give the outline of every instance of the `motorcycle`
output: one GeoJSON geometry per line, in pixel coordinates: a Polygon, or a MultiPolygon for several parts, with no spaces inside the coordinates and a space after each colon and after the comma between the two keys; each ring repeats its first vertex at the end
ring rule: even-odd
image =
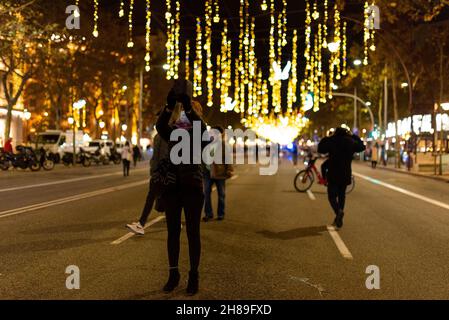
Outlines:
{"type": "Polygon", "coordinates": [[[55,155],[46,151],[43,147],[39,149],[37,153],[37,158],[38,158],[42,168],[47,171],[53,170],[56,162],[55,155]]]}
{"type": "Polygon", "coordinates": [[[121,154],[119,153],[115,150],[111,150],[111,156],[110,154],[109,158],[115,165],[119,165],[120,164],[122,160],[121,158],[121,154]]]}
{"type": "MultiPolygon", "coordinates": [[[[91,164],[91,158],[89,153],[80,148],[80,150],[78,154],[76,154],[76,159],[75,159],[77,164],[81,164],[85,167],[89,167],[91,164]]],[[[73,153],[69,152],[65,152],[61,160],[63,161],[64,166],[68,166],[72,164],[73,164],[73,153]]]]}
{"type": "Polygon", "coordinates": [[[39,171],[41,168],[41,164],[36,155],[30,147],[18,146],[16,148],[17,152],[16,154],[3,152],[0,156],[0,169],[4,171],[8,170],[10,167],[23,169],[24,170],[28,168],[32,171],[39,171]]]}
{"type": "Polygon", "coordinates": [[[101,151],[99,147],[95,152],[90,154],[90,157],[93,162],[98,165],[99,164],[107,165],[110,163],[110,159],[107,155],[102,152],[101,151]]]}

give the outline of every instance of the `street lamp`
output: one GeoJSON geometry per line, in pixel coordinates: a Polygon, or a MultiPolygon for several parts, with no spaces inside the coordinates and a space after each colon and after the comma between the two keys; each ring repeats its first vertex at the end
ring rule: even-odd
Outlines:
{"type": "Polygon", "coordinates": [[[105,122],[104,121],[100,121],[99,123],[99,127],[102,129],[106,128],[105,127],[105,122]]]}
{"type": "Polygon", "coordinates": [[[362,61],[359,59],[357,59],[353,61],[354,66],[358,66],[362,65],[362,61]]]}
{"type": "Polygon", "coordinates": [[[449,111],[449,102],[445,102],[447,103],[442,103],[441,106],[444,111],[449,111]]]}
{"type": "Polygon", "coordinates": [[[68,119],[68,123],[71,125],[74,125],[74,118],[73,117],[69,117],[68,119]]]}
{"type": "Polygon", "coordinates": [[[126,133],[128,126],[126,124],[122,124],[121,128],[123,132],[124,130],[126,133]]]}

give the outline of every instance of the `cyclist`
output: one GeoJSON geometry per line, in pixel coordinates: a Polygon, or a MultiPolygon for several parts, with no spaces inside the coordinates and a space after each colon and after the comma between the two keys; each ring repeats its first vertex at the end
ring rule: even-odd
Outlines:
{"type": "Polygon", "coordinates": [[[365,147],[362,140],[357,136],[352,134],[346,129],[342,127],[337,128],[332,136],[323,138],[318,146],[318,152],[322,154],[329,154],[327,175],[326,173],[328,184],[328,198],[332,208],[336,216],[333,225],[340,229],[343,225],[344,210],[345,204],[346,190],[347,186],[351,184],[352,180],[352,175],[351,164],[354,153],[364,151],[365,147]]]}

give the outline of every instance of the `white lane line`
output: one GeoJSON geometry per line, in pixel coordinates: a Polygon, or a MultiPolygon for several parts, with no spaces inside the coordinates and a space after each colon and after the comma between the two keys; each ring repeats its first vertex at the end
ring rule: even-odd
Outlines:
{"type": "Polygon", "coordinates": [[[368,181],[374,184],[380,185],[382,186],[398,192],[409,196],[426,202],[445,209],[449,210],[449,204],[436,200],[427,197],[407,190],[387,183],[381,181],[358,173],[356,173],[354,171],[353,175],[368,181]]]}
{"type": "Polygon", "coordinates": [[[314,194],[313,194],[311,190],[307,190],[307,193],[310,199],[314,201],[316,200],[316,198],[314,194]]]}
{"type": "Polygon", "coordinates": [[[349,250],[341,238],[335,227],[331,226],[327,226],[327,229],[329,233],[337,247],[342,256],[346,259],[351,260],[353,259],[353,257],[349,250]]]}
{"type": "MultiPolygon", "coordinates": [[[[116,240],[112,242],[111,241],[111,245],[117,245],[129,239],[135,235],[135,233],[131,232],[128,233],[116,240]]],[[[158,216],[158,217],[150,221],[145,225],[144,229],[146,229],[152,225],[166,218],[164,217],[166,216],[158,216]]]]}
{"type": "Polygon", "coordinates": [[[85,193],[67,197],[45,202],[35,204],[19,208],[12,209],[0,212],[0,218],[3,218],[20,214],[41,209],[54,206],[59,205],[66,203],[71,202],[109,193],[123,190],[143,185],[148,184],[148,179],[135,182],[107,188],[85,193]]]}
{"type": "MultiPolygon", "coordinates": [[[[0,193],[3,192],[7,192],[20,190],[33,188],[40,187],[55,185],[88,180],[101,178],[118,175],[123,175],[122,171],[117,171],[117,172],[98,175],[68,179],[66,179],[55,181],[37,184],[13,187],[10,188],[0,189],[0,193]]],[[[146,171],[150,170],[146,168],[144,169],[137,169],[130,171],[133,172],[146,171]]]]}

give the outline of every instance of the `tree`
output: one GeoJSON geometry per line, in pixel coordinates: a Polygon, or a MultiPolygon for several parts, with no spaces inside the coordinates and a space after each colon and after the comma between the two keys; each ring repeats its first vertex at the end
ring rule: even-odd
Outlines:
{"type": "Polygon", "coordinates": [[[12,117],[12,111],[18,102],[24,90],[27,83],[33,76],[40,63],[38,51],[43,50],[45,42],[55,25],[50,24],[43,26],[37,21],[41,16],[33,10],[34,1],[15,1],[14,4],[7,2],[0,7],[0,14],[2,18],[2,23],[0,26],[0,58],[4,69],[0,71],[0,79],[7,110],[5,129],[5,139],[9,139],[12,117]]]}

